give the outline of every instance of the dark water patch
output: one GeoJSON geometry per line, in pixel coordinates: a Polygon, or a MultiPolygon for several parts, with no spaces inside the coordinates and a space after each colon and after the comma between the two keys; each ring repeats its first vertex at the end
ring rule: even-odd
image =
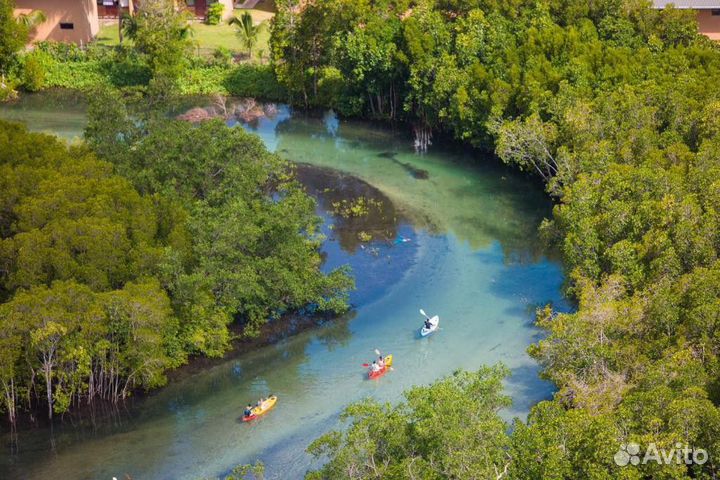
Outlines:
{"type": "Polygon", "coordinates": [[[321,229],[327,240],[322,245],[323,269],[328,271],[343,265],[350,265],[357,289],[350,293],[351,304],[358,306],[378,299],[414,265],[417,252],[416,231],[386,195],[365,181],[334,169],[299,163],[296,168],[296,176],[308,194],[314,197],[318,203],[318,213],[324,220],[321,229]],[[360,204],[356,212],[349,211],[360,204]]]}
{"type": "Polygon", "coordinates": [[[332,169],[313,166],[306,164],[297,164],[296,176],[307,192],[317,200],[321,209],[321,214],[331,222],[331,239],[336,239],[345,252],[354,253],[363,245],[367,244],[371,241],[391,243],[398,237],[398,227],[404,220],[388,197],[371,185],[355,177],[332,169]]]}

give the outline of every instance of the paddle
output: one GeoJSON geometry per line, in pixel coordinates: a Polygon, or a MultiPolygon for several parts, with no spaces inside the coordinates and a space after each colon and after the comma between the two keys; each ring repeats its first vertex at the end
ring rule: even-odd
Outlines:
{"type": "MultiPolygon", "coordinates": [[[[380,351],[377,348],[373,351],[379,356],[381,356],[381,355],[380,351]]],[[[362,366],[367,368],[368,367],[371,365],[367,363],[363,363],[362,366]]]]}
{"type": "Polygon", "coordinates": [[[420,309],[420,314],[426,317],[426,319],[430,320],[430,318],[425,312],[423,309],[420,309]]]}

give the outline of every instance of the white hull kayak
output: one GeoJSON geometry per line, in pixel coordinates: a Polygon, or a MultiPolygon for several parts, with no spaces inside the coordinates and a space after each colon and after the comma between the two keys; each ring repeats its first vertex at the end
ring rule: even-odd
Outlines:
{"type": "Polygon", "coordinates": [[[432,317],[429,321],[431,323],[431,327],[429,329],[424,326],[421,328],[420,333],[422,337],[428,336],[429,335],[437,330],[439,326],[439,316],[435,315],[437,316],[432,317]]]}

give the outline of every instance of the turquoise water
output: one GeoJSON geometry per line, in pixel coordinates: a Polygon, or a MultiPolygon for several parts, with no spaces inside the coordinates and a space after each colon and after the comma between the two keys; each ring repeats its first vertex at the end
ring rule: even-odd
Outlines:
{"type": "MultiPolygon", "coordinates": [[[[291,160],[316,167],[329,167],[359,178],[393,204],[376,224],[347,229],[326,212],[332,202],[318,193],[342,182],[325,171],[303,166],[299,174],[320,198],[320,211],[334,226],[324,228],[328,238],[323,248],[327,256],[326,268],[349,262],[355,270],[359,289],[351,296],[355,308],[349,316],[173,380],[170,385],[112,417],[76,425],[58,422],[51,431],[45,428],[19,432],[16,452],[5,449],[0,455],[0,478],[123,478],[193,479],[222,474],[238,463],[266,462],[268,478],[299,478],[313,464],[303,449],[317,436],[338,425],[338,415],[347,403],[369,396],[393,402],[400,400],[402,390],[414,385],[428,383],[457,369],[504,362],[513,372],[505,387],[515,402],[505,417],[524,416],[532,404],[551,395],[553,386],[537,379],[538,366],[526,355],[526,347],[542,335],[533,325],[533,309],[548,302],[567,309],[560,292],[563,276],[561,265],[545,256],[536,237],[537,224],[550,213],[548,201],[536,184],[473,154],[434,144],[425,156],[413,153],[411,139],[400,132],[362,122],[340,122],[330,113],[319,119],[294,114],[282,107],[274,118],[264,118],[245,128],[260,135],[270,149],[291,160]],[[272,392],[280,398],[270,414],[248,425],[238,421],[245,403],[272,392]],[[394,370],[375,382],[366,380],[361,364],[373,358],[375,348],[394,355],[394,370]],[[418,308],[441,317],[440,331],[422,340],[417,333],[422,321],[418,308]],[[351,239],[359,228],[373,232],[374,241],[362,244],[351,239]]],[[[29,104],[0,108],[0,117],[27,118],[35,129],[55,131],[54,114],[29,104]]],[[[63,118],[73,117],[56,130],[68,138],[77,135],[85,120],[80,107],[63,111],[63,118]]]]}

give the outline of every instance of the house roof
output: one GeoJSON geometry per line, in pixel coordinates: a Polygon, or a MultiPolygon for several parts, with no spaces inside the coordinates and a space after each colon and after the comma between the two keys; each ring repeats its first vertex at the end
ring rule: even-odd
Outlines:
{"type": "Polygon", "coordinates": [[[720,9],[720,0],[653,0],[653,7],[657,9],[663,9],[668,5],[672,4],[679,9],[693,9],[697,10],[710,9],[720,9]]]}

